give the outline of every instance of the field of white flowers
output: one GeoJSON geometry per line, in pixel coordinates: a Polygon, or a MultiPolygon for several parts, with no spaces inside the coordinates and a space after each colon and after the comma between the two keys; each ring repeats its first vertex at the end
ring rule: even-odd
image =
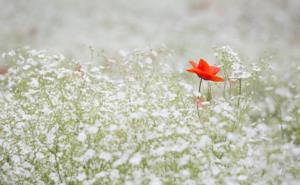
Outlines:
{"type": "Polygon", "coordinates": [[[40,2],[33,0],[18,2],[0,0],[3,9],[0,13],[1,38],[0,81],[0,184],[7,185],[23,184],[100,185],[122,184],[129,185],[268,185],[300,185],[300,82],[299,26],[295,24],[300,16],[296,10],[300,5],[296,0],[289,0],[287,4],[279,0],[261,2],[257,0],[251,2],[237,1],[220,2],[212,1],[189,1],[172,3],[172,8],[169,1],[138,2],[133,6],[123,1],[92,1],[89,5],[77,0],[71,4],[68,0],[40,2]],[[209,64],[220,67],[219,75],[225,82],[201,81],[201,91],[198,92],[200,77],[186,71],[190,67],[189,60],[197,62],[201,58],[206,58],[209,64]],[[216,11],[219,16],[227,15],[227,19],[216,18],[216,11]],[[255,16],[262,16],[259,21],[255,16]],[[148,9],[155,4],[156,8],[148,9]]]}
{"type": "Polygon", "coordinates": [[[243,67],[243,71],[233,68],[238,65],[243,66],[237,54],[227,46],[216,48],[216,59],[229,74],[242,74],[235,77],[242,80],[242,93],[238,92],[240,87],[230,78],[224,80],[228,87],[212,83],[203,87],[203,100],[199,106],[199,117],[194,103],[199,95],[195,87],[199,80],[185,72],[176,72],[172,67],[172,52],[165,48],[136,50],[129,53],[122,53],[117,57],[110,57],[102,54],[100,59],[89,64],[82,65],[61,55],[25,48],[3,54],[4,61],[11,65],[7,74],[1,76],[0,122],[1,184],[224,184],[298,184],[300,179],[299,114],[300,98],[298,94],[299,67],[290,73],[292,81],[285,85],[272,75],[268,66],[262,62],[243,67]],[[206,92],[210,92],[210,102],[206,92]],[[248,74],[244,80],[244,73],[248,74]]]}

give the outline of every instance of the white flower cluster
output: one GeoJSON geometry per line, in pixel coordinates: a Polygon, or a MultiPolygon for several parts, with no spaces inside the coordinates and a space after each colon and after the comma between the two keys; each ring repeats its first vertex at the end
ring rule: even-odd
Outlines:
{"type": "Polygon", "coordinates": [[[105,58],[100,62],[78,68],[78,63],[49,52],[26,49],[21,49],[3,57],[10,66],[7,74],[3,75],[0,82],[0,184],[129,184],[229,184],[300,184],[300,170],[299,147],[288,140],[280,140],[278,125],[267,121],[258,115],[255,119],[248,113],[256,106],[246,101],[239,107],[222,99],[214,101],[205,109],[201,110],[201,119],[197,115],[194,102],[193,104],[191,85],[185,84],[185,76],[166,66],[170,60],[168,54],[161,50],[137,50],[126,54],[122,52],[120,58],[105,58]]]}
{"type": "Polygon", "coordinates": [[[252,75],[245,69],[244,65],[243,67],[240,63],[233,63],[232,66],[232,72],[229,78],[236,79],[245,79],[250,77],[252,75]]]}
{"type": "Polygon", "coordinates": [[[215,57],[219,60],[224,62],[224,65],[230,64],[230,65],[234,63],[239,63],[241,62],[239,57],[237,53],[233,51],[231,47],[229,46],[221,46],[223,47],[219,47],[215,48],[215,57]]]}
{"type": "Polygon", "coordinates": [[[242,65],[241,61],[237,53],[232,50],[231,47],[227,46],[223,46],[215,49],[215,56],[219,62],[220,61],[222,63],[225,69],[224,69],[228,74],[225,75],[229,75],[229,78],[234,79],[242,79],[249,78],[251,75],[251,73],[246,69],[244,65],[242,65]]]}

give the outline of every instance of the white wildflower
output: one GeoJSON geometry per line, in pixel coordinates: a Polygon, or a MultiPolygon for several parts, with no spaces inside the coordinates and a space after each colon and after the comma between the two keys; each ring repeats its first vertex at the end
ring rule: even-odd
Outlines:
{"type": "Polygon", "coordinates": [[[119,171],[117,169],[113,169],[110,173],[110,178],[113,180],[118,180],[120,175],[119,176],[119,171]]]}
{"type": "Polygon", "coordinates": [[[256,72],[260,72],[261,70],[261,69],[257,64],[253,63],[252,68],[252,70],[256,72]]]}
{"type": "Polygon", "coordinates": [[[141,112],[134,112],[132,113],[131,113],[129,117],[133,119],[140,119],[144,117],[145,115],[145,113],[141,112]]]}
{"type": "Polygon", "coordinates": [[[140,153],[136,153],[129,161],[129,163],[133,164],[134,165],[139,165],[139,164],[142,159],[142,155],[140,153]]]}
{"type": "Polygon", "coordinates": [[[205,147],[211,143],[211,138],[207,135],[202,135],[200,139],[196,145],[197,148],[201,149],[205,147]]]}
{"type": "Polygon", "coordinates": [[[232,133],[228,133],[227,135],[227,139],[232,142],[234,142],[238,141],[238,137],[234,134],[232,133]]]}
{"type": "Polygon", "coordinates": [[[289,115],[285,115],[283,118],[283,121],[290,122],[294,120],[294,118],[293,117],[289,115]]]}
{"type": "Polygon", "coordinates": [[[23,68],[23,70],[27,70],[32,66],[28,65],[24,65],[23,68]]]}
{"type": "Polygon", "coordinates": [[[102,172],[98,173],[94,176],[97,178],[102,178],[109,175],[109,173],[107,172],[102,172]]]}
{"type": "Polygon", "coordinates": [[[59,182],[59,178],[58,174],[51,172],[53,173],[50,173],[49,177],[51,177],[49,178],[55,182],[59,182]]]}
{"type": "Polygon", "coordinates": [[[152,176],[150,180],[150,184],[148,185],[162,185],[162,183],[159,178],[155,177],[157,176],[152,176]]]}
{"type": "Polygon", "coordinates": [[[113,163],[113,167],[115,168],[123,164],[128,160],[129,154],[126,153],[122,155],[121,158],[120,158],[113,163]]]}
{"type": "Polygon", "coordinates": [[[14,165],[18,165],[19,164],[21,160],[19,156],[15,155],[13,155],[11,159],[12,159],[12,161],[16,164],[14,165]]]}
{"type": "Polygon", "coordinates": [[[180,142],[176,142],[176,144],[172,146],[172,151],[177,152],[181,152],[185,150],[187,147],[188,149],[188,143],[184,141],[178,141],[180,142]]]}
{"type": "Polygon", "coordinates": [[[240,63],[234,62],[232,65],[232,72],[229,78],[236,79],[243,79],[248,78],[252,75],[250,73],[246,71],[245,67],[243,67],[240,63]]]}
{"type": "Polygon", "coordinates": [[[179,164],[180,166],[184,166],[185,165],[189,162],[190,158],[188,155],[186,155],[182,157],[179,159],[179,164]]]}
{"type": "Polygon", "coordinates": [[[112,155],[110,153],[106,152],[102,152],[99,154],[99,158],[104,160],[107,161],[111,161],[112,157],[112,155]]]}
{"type": "Polygon", "coordinates": [[[17,53],[13,50],[10,51],[6,54],[10,56],[15,56],[16,54],[17,53]]]}
{"type": "Polygon", "coordinates": [[[85,132],[81,131],[83,132],[80,132],[77,138],[78,141],[84,142],[86,140],[86,136],[85,132]]]}
{"type": "Polygon", "coordinates": [[[152,64],[152,59],[148,57],[147,59],[146,57],[145,63],[150,64],[152,64]]]}
{"type": "Polygon", "coordinates": [[[221,171],[219,167],[215,165],[213,165],[212,164],[211,169],[213,176],[217,176],[220,172],[221,171]]]}
{"type": "Polygon", "coordinates": [[[86,127],[86,129],[87,133],[92,134],[96,134],[97,133],[99,128],[95,125],[90,125],[86,127]]]}
{"type": "Polygon", "coordinates": [[[244,175],[239,175],[238,178],[239,181],[243,181],[247,180],[248,177],[244,175]]]}
{"type": "Polygon", "coordinates": [[[190,171],[187,169],[183,170],[181,170],[180,173],[181,176],[184,177],[190,177],[190,171]]]}
{"type": "Polygon", "coordinates": [[[82,181],[86,179],[86,175],[83,173],[79,173],[81,174],[78,174],[76,178],[78,181],[82,181]]]}
{"type": "Polygon", "coordinates": [[[163,110],[159,110],[153,111],[152,116],[156,117],[160,117],[167,118],[169,115],[169,111],[166,109],[161,109],[163,110]]]}
{"type": "Polygon", "coordinates": [[[36,155],[36,159],[39,160],[41,160],[45,158],[44,154],[40,152],[39,151],[36,155]]]}
{"type": "Polygon", "coordinates": [[[33,88],[38,88],[39,86],[39,84],[38,79],[34,78],[32,80],[31,78],[30,86],[33,88]]]}
{"type": "Polygon", "coordinates": [[[234,52],[231,47],[227,46],[223,46],[221,47],[215,48],[215,56],[217,59],[222,61],[222,62],[230,64],[235,63],[239,63],[240,61],[240,59],[237,53],[234,52]]]}
{"type": "Polygon", "coordinates": [[[292,96],[292,94],[288,88],[284,87],[280,87],[276,89],[275,88],[275,93],[280,96],[283,97],[287,98],[291,98],[292,96]]]}
{"type": "Polygon", "coordinates": [[[92,149],[88,149],[81,158],[82,161],[87,161],[91,159],[95,156],[96,152],[92,149]]]}

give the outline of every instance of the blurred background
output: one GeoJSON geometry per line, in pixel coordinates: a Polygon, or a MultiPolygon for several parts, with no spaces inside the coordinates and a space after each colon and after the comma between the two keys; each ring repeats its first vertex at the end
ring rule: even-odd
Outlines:
{"type": "Polygon", "coordinates": [[[178,60],[177,64],[186,64],[186,60],[202,57],[213,60],[213,48],[217,46],[228,45],[243,56],[247,56],[249,61],[273,54],[277,64],[283,61],[287,64],[289,60],[299,61],[300,55],[300,0],[225,0],[187,0],[183,1],[165,0],[153,0],[149,1],[141,0],[90,0],[86,1],[80,0],[0,0],[0,53],[17,47],[28,46],[39,49],[49,49],[57,51],[71,57],[87,60],[90,54],[89,47],[93,47],[97,51],[103,51],[114,54],[121,50],[129,50],[137,48],[166,46],[175,51],[178,60]]]}

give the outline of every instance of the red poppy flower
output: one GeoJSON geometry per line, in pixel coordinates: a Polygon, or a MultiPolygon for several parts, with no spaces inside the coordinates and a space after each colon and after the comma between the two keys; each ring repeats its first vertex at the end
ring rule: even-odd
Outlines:
{"type": "Polygon", "coordinates": [[[198,65],[193,61],[188,62],[192,65],[192,68],[186,70],[189,72],[197,74],[198,76],[199,77],[205,80],[213,81],[218,82],[222,82],[225,80],[222,78],[215,75],[220,71],[220,67],[214,66],[210,66],[204,59],[200,59],[198,65]]]}

